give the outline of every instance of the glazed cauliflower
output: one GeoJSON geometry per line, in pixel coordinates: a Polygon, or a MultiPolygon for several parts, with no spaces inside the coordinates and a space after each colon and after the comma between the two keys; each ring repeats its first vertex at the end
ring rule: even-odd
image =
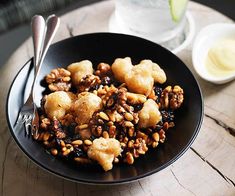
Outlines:
{"type": "Polygon", "coordinates": [[[125,74],[125,82],[127,86],[130,91],[136,93],[143,94],[147,96],[150,94],[154,84],[154,80],[152,76],[152,69],[150,69],[146,68],[146,65],[142,63],[137,65],[132,68],[131,72],[125,74]]]}
{"type": "Polygon", "coordinates": [[[125,74],[129,73],[129,71],[130,73],[133,66],[130,58],[131,57],[128,57],[124,58],[119,58],[115,59],[115,60],[111,67],[113,73],[116,79],[120,82],[125,82],[125,74]]]}
{"type": "Polygon", "coordinates": [[[44,106],[45,112],[50,119],[52,119],[55,117],[56,119],[60,119],[69,111],[73,101],[74,97],[75,96],[71,93],[66,92],[62,91],[58,91],[50,94],[45,97],[45,102],[44,106]]]}
{"type": "Polygon", "coordinates": [[[76,63],[74,63],[70,64],[67,68],[69,72],[70,70],[72,81],[75,85],[78,85],[82,78],[89,74],[93,74],[93,70],[92,63],[88,60],[84,60],[76,63]]]}
{"type": "Polygon", "coordinates": [[[89,92],[83,92],[79,94],[78,95],[77,99],[74,103],[72,107],[72,109],[74,112],[76,117],[76,121],[79,125],[89,123],[89,121],[94,113],[102,108],[102,102],[101,98],[94,94],[89,92]]]}
{"type": "Polygon", "coordinates": [[[140,128],[146,128],[155,126],[160,120],[161,122],[162,117],[160,112],[159,111],[158,106],[155,101],[151,100],[153,99],[149,99],[144,103],[143,107],[139,112],[139,122],[138,124],[140,128]]]}
{"type": "Polygon", "coordinates": [[[162,84],[165,82],[166,82],[166,75],[163,69],[162,70],[158,64],[153,62],[150,60],[143,60],[139,63],[141,64],[145,64],[143,65],[150,67],[151,70],[152,68],[152,77],[154,78],[154,82],[162,84]]]}
{"type": "Polygon", "coordinates": [[[89,158],[94,160],[98,162],[103,168],[106,171],[111,170],[113,166],[113,164],[112,164],[115,158],[116,157],[120,155],[122,151],[121,146],[119,141],[113,138],[107,138],[107,139],[100,137],[102,138],[95,139],[92,144],[89,148],[87,153],[89,158]]]}

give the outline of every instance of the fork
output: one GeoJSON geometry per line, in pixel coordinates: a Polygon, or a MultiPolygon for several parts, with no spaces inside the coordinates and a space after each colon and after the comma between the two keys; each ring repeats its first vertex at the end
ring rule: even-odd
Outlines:
{"type": "Polygon", "coordinates": [[[38,76],[41,68],[42,63],[45,57],[47,51],[56,32],[58,28],[60,21],[58,17],[54,15],[49,16],[46,21],[46,25],[45,26],[45,21],[42,16],[36,15],[32,18],[32,25],[34,52],[34,77],[29,96],[24,104],[21,108],[16,122],[14,128],[24,125],[26,134],[29,135],[31,131],[31,136],[32,134],[34,138],[38,138],[39,119],[38,110],[37,112],[37,107],[34,100],[35,99],[34,90],[37,79],[38,76]]]}

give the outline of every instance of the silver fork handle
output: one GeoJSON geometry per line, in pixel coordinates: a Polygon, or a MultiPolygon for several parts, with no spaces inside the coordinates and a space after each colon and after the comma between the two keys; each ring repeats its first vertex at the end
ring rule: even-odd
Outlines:
{"type": "MultiPolygon", "coordinates": [[[[31,93],[34,100],[34,87],[36,83],[37,78],[40,71],[41,67],[43,61],[54,36],[58,28],[60,21],[60,20],[57,16],[53,15],[52,15],[50,16],[49,16],[46,22],[46,26],[44,29],[44,37],[43,35],[44,43],[41,39],[41,36],[35,36],[35,39],[39,39],[34,41],[34,43],[38,43],[41,41],[42,44],[38,44],[34,47],[40,47],[36,49],[36,51],[40,50],[39,51],[34,53],[39,53],[39,57],[38,60],[35,60],[35,64],[36,63],[34,67],[35,69],[35,73],[33,82],[31,90],[31,93]]],[[[37,19],[37,21],[35,18],[35,22],[36,23],[32,22],[33,27],[34,25],[36,26],[31,28],[33,29],[31,30],[37,30],[42,24],[42,22],[36,22],[39,20],[41,21],[41,19],[37,19]]],[[[40,32],[41,34],[41,29],[40,32]]]]}
{"type": "Polygon", "coordinates": [[[41,49],[43,44],[45,29],[45,21],[43,17],[39,15],[35,15],[32,19],[32,25],[31,23],[32,29],[32,35],[34,50],[34,70],[36,73],[36,66],[38,65],[41,54],[41,49]]]}
{"type": "Polygon", "coordinates": [[[60,19],[55,15],[51,15],[47,18],[46,23],[46,34],[45,32],[43,47],[41,53],[41,57],[39,63],[37,67],[38,71],[39,71],[42,63],[44,59],[50,45],[52,41],[52,39],[53,39],[58,28],[60,23],[60,19]]]}

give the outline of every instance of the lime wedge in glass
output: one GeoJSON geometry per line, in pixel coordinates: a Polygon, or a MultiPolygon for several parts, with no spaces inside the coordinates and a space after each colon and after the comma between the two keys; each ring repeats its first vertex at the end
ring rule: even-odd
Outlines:
{"type": "Polygon", "coordinates": [[[180,21],[185,11],[187,4],[188,0],[169,0],[170,10],[173,21],[178,22],[180,21]]]}

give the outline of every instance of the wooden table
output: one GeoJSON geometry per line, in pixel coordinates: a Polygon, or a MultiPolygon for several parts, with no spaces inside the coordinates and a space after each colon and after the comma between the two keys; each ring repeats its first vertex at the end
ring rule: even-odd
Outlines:
{"type": "MultiPolygon", "coordinates": [[[[224,85],[213,85],[198,78],[192,67],[191,52],[192,43],[177,55],[185,62],[197,78],[201,86],[203,92],[205,108],[205,114],[203,124],[198,136],[190,149],[178,160],[173,164],[165,169],[153,175],[136,182],[121,185],[103,186],[84,185],[68,181],[53,175],[40,168],[27,158],[19,148],[11,136],[7,124],[5,114],[5,106],[7,93],[13,78],[23,64],[31,57],[33,52],[31,39],[27,39],[12,55],[6,64],[1,68],[0,75],[1,81],[0,85],[1,89],[0,116],[0,162],[1,166],[0,171],[1,176],[0,181],[0,196],[42,196],[47,195],[51,196],[96,195],[191,195],[235,195],[235,119],[234,115],[235,107],[235,81],[224,85]]],[[[61,17],[61,25],[55,39],[57,41],[72,36],[91,32],[108,31],[108,20],[114,8],[114,1],[104,1],[69,12],[61,17]]],[[[196,33],[205,25],[217,22],[232,22],[232,21],[214,10],[196,3],[189,2],[189,10],[195,19],[196,33]]]]}

